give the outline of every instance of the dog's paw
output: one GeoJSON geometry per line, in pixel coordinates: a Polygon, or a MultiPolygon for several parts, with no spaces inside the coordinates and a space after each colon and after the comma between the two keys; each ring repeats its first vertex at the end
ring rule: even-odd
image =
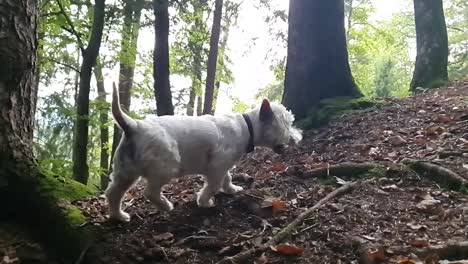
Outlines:
{"type": "Polygon", "coordinates": [[[243,190],[243,187],[232,184],[229,187],[225,188],[222,189],[223,192],[227,194],[234,194],[243,190]]]}
{"type": "Polygon", "coordinates": [[[197,199],[197,203],[199,207],[207,208],[214,207],[215,205],[213,198],[210,199],[206,201],[200,200],[202,199],[197,199]]]}
{"type": "Polygon", "coordinates": [[[110,214],[108,219],[115,220],[123,222],[129,222],[130,220],[130,215],[127,213],[123,211],[120,212],[116,214],[110,214]]]}
{"type": "Polygon", "coordinates": [[[161,204],[159,208],[160,209],[166,211],[172,211],[174,208],[173,204],[170,201],[166,200],[166,202],[161,204]]]}

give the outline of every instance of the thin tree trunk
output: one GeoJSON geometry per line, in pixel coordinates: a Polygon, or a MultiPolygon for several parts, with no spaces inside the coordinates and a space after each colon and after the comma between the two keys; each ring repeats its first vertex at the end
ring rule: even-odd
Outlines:
{"type": "Polygon", "coordinates": [[[448,40],[442,0],[414,0],[414,6],[416,30],[417,49],[417,53],[414,72],[410,87],[411,91],[415,91],[416,87],[431,88],[438,87],[448,80],[447,66],[448,60],[448,40]]]}
{"type": "Polygon", "coordinates": [[[188,116],[192,116],[194,115],[195,103],[196,93],[193,87],[196,85],[194,85],[194,81],[192,78],[192,86],[190,90],[189,98],[189,102],[187,104],[187,109],[186,113],[188,116]]]}
{"type": "Polygon", "coordinates": [[[36,60],[37,44],[38,14],[37,1],[32,0],[14,1],[8,1],[0,0],[0,37],[0,60],[2,64],[0,68],[0,200],[4,202],[0,204],[0,218],[3,220],[7,219],[15,223],[27,225],[32,232],[48,246],[54,245],[55,251],[48,252],[62,255],[76,254],[72,256],[68,255],[64,263],[70,263],[75,260],[77,256],[75,234],[72,229],[65,229],[63,224],[66,220],[65,216],[59,206],[59,200],[45,191],[54,192],[50,188],[46,191],[39,186],[46,176],[40,174],[37,164],[33,155],[33,138],[34,120],[37,98],[36,60]]]}
{"type": "Polygon", "coordinates": [[[197,107],[196,111],[198,117],[199,116],[203,115],[203,96],[201,95],[199,96],[197,96],[197,107]]]}
{"type": "Polygon", "coordinates": [[[88,124],[89,126],[89,101],[90,85],[92,74],[92,70],[95,65],[101,44],[103,30],[105,18],[105,0],[95,0],[93,22],[89,42],[83,53],[83,61],[80,70],[80,82],[78,95],[77,116],[75,139],[73,149],[73,174],[75,179],[83,184],[87,184],[89,174],[89,170],[87,162],[88,124]]]}
{"type": "Polygon", "coordinates": [[[154,68],[153,72],[154,76],[154,90],[156,102],[156,107],[157,115],[161,116],[164,115],[173,115],[174,113],[170,83],[169,58],[169,43],[168,45],[169,26],[168,0],[153,0],[153,6],[155,18],[155,44],[153,62],[154,68]]]}
{"type": "MultiPolygon", "coordinates": [[[[220,42],[220,47],[221,53],[219,58],[218,61],[219,66],[224,66],[225,51],[226,51],[228,39],[229,39],[229,35],[231,24],[231,19],[230,15],[226,9],[226,21],[224,26],[223,27],[223,37],[220,42]]],[[[215,88],[213,96],[212,113],[212,115],[214,115],[216,110],[218,96],[221,83],[221,82],[218,75],[218,78],[215,83],[215,88]]]]}
{"type": "Polygon", "coordinates": [[[210,49],[208,57],[207,68],[207,74],[205,86],[205,99],[204,103],[203,114],[212,114],[214,91],[218,53],[218,47],[220,34],[222,13],[223,0],[215,0],[215,7],[213,19],[213,23],[210,41],[210,49]]]}
{"type": "Polygon", "coordinates": [[[352,27],[352,22],[353,8],[354,8],[353,4],[353,0],[348,0],[348,5],[349,10],[348,10],[346,18],[347,20],[347,24],[346,37],[347,43],[348,43],[350,35],[350,31],[352,27]]]}
{"type": "Polygon", "coordinates": [[[352,78],[348,58],[344,22],[344,0],[290,0],[289,19],[288,50],[285,80],[285,88],[283,96],[283,104],[294,112],[298,119],[305,118],[309,110],[317,107],[322,99],[344,96],[362,96],[352,78]]]}
{"type": "MultiPolygon", "coordinates": [[[[121,106],[125,111],[129,111],[131,103],[131,91],[133,84],[134,73],[137,51],[137,45],[140,28],[140,24],[141,12],[144,4],[144,0],[139,0],[133,1],[129,0],[125,0],[124,4],[124,25],[122,30],[122,34],[120,57],[120,61],[119,82],[118,86],[120,97],[121,106]]],[[[111,155],[112,158],[123,134],[117,125],[114,125],[113,141],[111,155]]],[[[112,159],[111,164],[112,166],[112,159]]]]}
{"type": "Polygon", "coordinates": [[[100,179],[100,186],[103,191],[107,187],[109,180],[108,176],[109,160],[109,149],[108,147],[109,143],[109,139],[108,116],[109,108],[106,101],[106,93],[104,83],[104,79],[102,71],[102,63],[98,60],[94,71],[97,83],[98,96],[97,100],[99,104],[100,138],[100,166],[101,170],[100,179]]]}

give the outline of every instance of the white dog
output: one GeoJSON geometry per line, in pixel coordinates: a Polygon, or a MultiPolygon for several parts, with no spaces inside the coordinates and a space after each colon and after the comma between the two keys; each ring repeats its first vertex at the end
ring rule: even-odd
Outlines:
{"type": "Polygon", "coordinates": [[[231,194],[241,191],[242,187],[232,184],[229,171],[241,157],[244,153],[253,151],[254,146],[263,146],[271,148],[277,153],[281,153],[286,145],[292,140],[296,143],[302,139],[301,131],[293,127],[294,116],[281,105],[272,103],[265,99],[260,107],[243,114],[234,114],[222,116],[205,115],[200,117],[178,116],[150,116],[143,120],[134,120],[123,112],[120,107],[118,92],[114,85],[112,111],[115,120],[124,132],[120,143],[114,155],[113,170],[110,183],[105,193],[109,204],[110,218],[122,221],[130,221],[130,216],[121,209],[122,198],[127,190],[142,176],[147,180],[144,196],[160,209],[165,210],[173,210],[173,205],[161,192],[161,188],[172,179],[186,175],[199,174],[204,175],[205,183],[197,197],[197,204],[201,207],[210,207],[214,204],[212,198],[218,190],[231,194]]]}

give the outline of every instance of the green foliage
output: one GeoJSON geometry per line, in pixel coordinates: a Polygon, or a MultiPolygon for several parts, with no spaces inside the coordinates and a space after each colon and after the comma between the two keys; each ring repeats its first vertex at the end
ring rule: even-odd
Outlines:
{"type": "Polygon", "coordinates": [[[233,106],[232,111],[235,113],[243,113],[250,109],[250,106],[246,104],[239,99],[235,97],[231,97],[231,101],[232,100],[234,105],[233,106]]]}
{"type": "Polygon", "coordinates": [[[284,88],[284,83],[286,63],[285,58],[277,64],[271,67],[275,75],[275,79],[271,83],[264,87],[259,90],[256,95],[256,100],[261,100],[265,98],[271,101],[277,102],[281,102],[283,94],[284,88]]]}
{"type": "Polygon", "coordinates": [[[444,2],[444,11],[446,20],[449,45],[449,66],[448,64],[449,79],[454,80],[460,80],[468,78],[468,10],[468,6],[465,0],[448,0],[444,2]]]}

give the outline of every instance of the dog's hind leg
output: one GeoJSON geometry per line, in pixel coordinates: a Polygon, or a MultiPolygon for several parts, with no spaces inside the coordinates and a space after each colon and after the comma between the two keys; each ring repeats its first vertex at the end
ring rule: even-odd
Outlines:
{"type": "Polygon", "coordinates": [[[128,175],[122,176],[116,175],[114,171],[111,175],[112,182],[111,180],[108,187],[105,192],[105,195],[108,201],[109,209],[109,215],[110,219],[113,219],[126,222],[130,222],[130,215],[122,210],[121,206],[123,197],[126,192],[136,181],[140,177],[129,177],[128,175]]]}
{"type": "Polygon", "coordinates": [[[148,181],[144,192],[144,196],[154,204],[158,209],[166,211],[170,211],[173,210],[173,204],[163,195],[161,191],[163,186],[166,182],[162,179],[160,178],[154,177],[152,178],[147,178],[148,181]]]}
{"type": "Polygon", "coordinates": [[[223,192],[229,194],[233,194],[243,190],[244,189],[240,186],[239,186],[232,184],[232,177],[229,171],[225,174],[223,181],[222,188],[222,190],[223,192]]]}

